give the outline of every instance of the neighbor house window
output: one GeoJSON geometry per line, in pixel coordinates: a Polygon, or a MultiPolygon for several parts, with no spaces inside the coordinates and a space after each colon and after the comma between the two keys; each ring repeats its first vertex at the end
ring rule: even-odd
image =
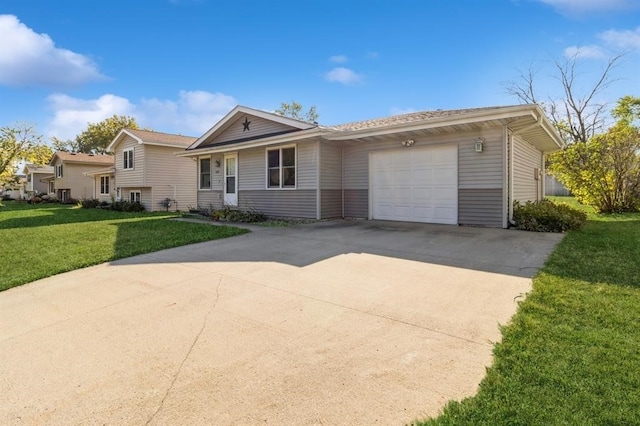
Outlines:
{"type": "Polygon", "coordinates": [[[275,149],[267,149],[267,183],[268,188],[296,188],[296,148],[295,147],[286,147],[275,149]]]}
{"type": "Polygon", "coordinates": [[[53,181],[49,181],[49,191],[47,192],[51,193],[55,193],[55,185],[53,181]]]}
{"type": "Polygon", "coordinates": [[[133,169],[134,167],[134,150],[135,149],[131,148],[123,151],[123,169],[127,170],[129,169],[133,169]]]}
{"type": "Polygon", "coordinates": [[[100,179],[100,194],[103,195],[108,195],[110,192],[110,180],[109,176],[101,176],[100,179]]]}
{"type": "Polygon", "coordinates": [[[200,189],[211,189],[211,158],[200,158],[200,189]]]}
{"type": "Polygon", "coordinates": [[[56,177],[58,178],[62,178],[63,176],[63,165],[61,164],[56,166],[56,177]]]}
{"type": "Polygon", "coordinates": [[[140,203],[141,201],[141,192],[139,191],[131,191],[130,194],[130,201],[132,202],[136,202],[140,203]]]}

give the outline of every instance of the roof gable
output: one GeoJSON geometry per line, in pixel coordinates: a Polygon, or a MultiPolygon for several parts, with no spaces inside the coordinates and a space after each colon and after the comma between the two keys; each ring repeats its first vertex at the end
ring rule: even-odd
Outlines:
{"type": "Polygon", "coordinates": [[[217,145],[224,145],[252,140],[256,140],[289,133],[316,128],[317,124],[308,123],[303,121],[293,119],[276,114],[241,106],[237,106],[231,111],[195,142],[189,149],[209,147],[217,145]]]}

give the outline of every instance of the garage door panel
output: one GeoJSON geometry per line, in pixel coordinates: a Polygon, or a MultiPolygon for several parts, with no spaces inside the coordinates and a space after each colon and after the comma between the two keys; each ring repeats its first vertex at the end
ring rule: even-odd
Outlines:
{"type": "Polygon", "coordinates": [[[443,146],[372,153],[371,157],[372,207],[372,217],[376,219],[457,224],[457,145],[443,146]]]}

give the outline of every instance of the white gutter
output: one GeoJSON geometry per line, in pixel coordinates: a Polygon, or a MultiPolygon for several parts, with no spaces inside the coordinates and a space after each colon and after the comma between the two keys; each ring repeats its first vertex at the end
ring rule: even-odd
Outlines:
{"type": "Polygon", "coordinates": [[[482,113],[470,114],[463,114],[458,118],[452,120],[451,116],[442,117],[435,119],[430,119],[426,122],[419,120],[415,122],[384,126],[359,130],[347,131],[335,131],[325,136],[326,140],[344,140],[396,133],[401,132],[405,132],[465,124],[495,120],[511,119],[529,115],[533,115],[534,119],[539,118],[531,107],[516,107],[500,113],[483,111],[482,113]]]}

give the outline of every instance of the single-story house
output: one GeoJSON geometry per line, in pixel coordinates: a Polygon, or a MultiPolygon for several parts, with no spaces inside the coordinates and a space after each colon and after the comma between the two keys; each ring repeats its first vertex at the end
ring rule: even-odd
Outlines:
{"type": "Polygon", "coordinates": [[[56,152],[51,159],[50,164],[53,168],[54,174],[44,180],[53,182],[54,195],[63,202],[73,199],[84,199],[93,198],[94,194],[94,178],[86,175],[88,173],[114,165],[114,157],[110,155],[98,155],[82,153],[68,152],[56,152]]]}
{"type": "Polygon", "coordinates": [[[544,197],[544,174],[545,154],[562,148],[562,140],[538,105],[511,106],[417,112],[333,126],[321,126],[238,105],[180,155],[197,159],[197,205],[218,208],[224,205],[256,210],[270,216],[322,219],[340,217],[499,227],[508,227],[512,218],[514,201],[538,200],[544,197]]]}
{"type": "Polygon", "coordinates": [[[172,210],[186,210],[197,205],[197,201],[195,176],[197,167],[196,162],[191,159],[174,155],[194,143],[197,138],[145,130],[129,129],[122,129],[107,148],[111,152],[115,153],[115,167],[114,171],[116,198],[141,203],[147,211],[172,210]]]}
{"type": "Polygon", "coordinates": [[[26,192],[31,195],[42,194],[52,193],[49,182],[44,179],[54,174],[54,170],[53,167],[49,165],[39,165],[28,163],[24,167],[23,171],[27,178],[26,192]]]}

